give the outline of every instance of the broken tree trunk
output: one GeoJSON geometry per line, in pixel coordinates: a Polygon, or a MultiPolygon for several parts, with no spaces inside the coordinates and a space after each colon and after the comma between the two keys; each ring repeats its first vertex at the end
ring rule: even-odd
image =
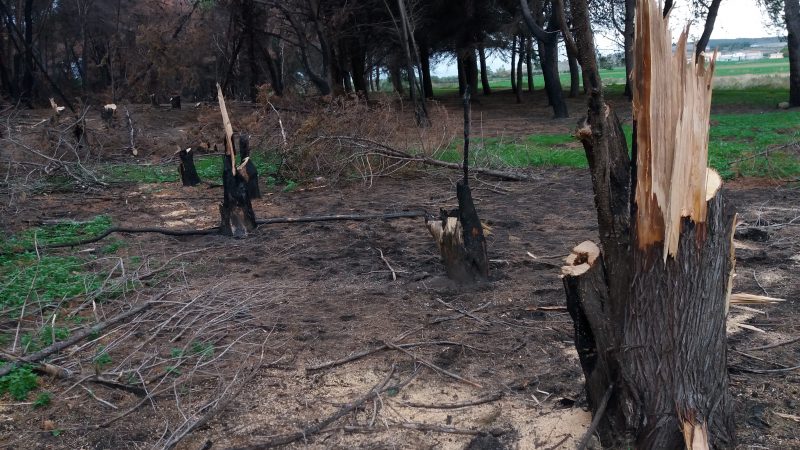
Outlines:
{"type": "Polygon", "coordinates": [[[197,173],[195,165],[194,165],[192,148],[187,148],[178,152],[180,158],[179,171],[183,187],[184,186],[194,186],[200,183],[201,180],[197,173]]]}
{"type": "Polygon", "coordinates": [[[236,237],[244,237],[257,226],[255,216],[248,193],[246,180],[242,176],[235,165],[235,152],[232,139],[233,132],[221,87],[217,83],[218,97],[225,133],[225,141],[226,151],[223,160],[223,188],[224,194],[223,201],[220,207],[221,222],[220,229],[223,234],[236,237]]]}
{"type": "Polygon", "coordinates": [[[170,104],[172,109],[181,109],[181,99],[180,95],[176,95],[171,97],[170,98],[170,104]]]}
{"type": "Polygon", "coordinates": [[[706,165],[713,65],[685,57],[687,31],[682,34],[673,54],[668,24],[654,0],[641,0],[637,6],[634,85],[634,160],[631,165],[617,116],[604,101],[598,76],[585,0],[572,0],[571,5],[582,65],[591,72],[592,89],[588,117],[576,135],[582,140],[590,163],[600,232],[600,246],[586,241],[575,248],[562,271],[568,308],[575,325],[575,343],[586,380],[587,399],[598,423],[597,431],[604,446],[650,449],[700,449],[733,447],[735,438],[731,396],[728,391],[726,324],[734,263],[732,240],[735,216],[721,195],[721,178],[706,165]]]}
{"type": "Polygon", "coordinates": [[[470,119],[469,90],[466,88],[464,95],[464,146],[463,179],[457,182],[457,189],[458,209],[451,211],[441,210],[439,220],[430,220],[426,217],[426,225],[436,241],[438,247],[449,278],[462,283],[468,283],[488,279],[488,261],[486,245],[482,224],[479,219],[471,195],[471,191],[468,184],[469,132],[470,119]]]}
{"type": "Polygon", "coordinates": [[[250,158],[249,141],[249,135],[245,134],[240,134],[239,141],[240,166],[237,167],[237,171],[241,177],[243,177],[246,183],[247,192],[250,199],[261,198],[260,188],[258,182],[258,172],[256,167],[250,158]]]}

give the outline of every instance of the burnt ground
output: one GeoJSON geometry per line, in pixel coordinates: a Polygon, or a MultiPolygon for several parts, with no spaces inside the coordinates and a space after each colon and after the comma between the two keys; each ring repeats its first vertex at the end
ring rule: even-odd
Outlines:
{"type": "MultiPolygon", "coordinates": [[[[156,234],[122,234],[111,237],[124,242],[113,258],[101,254],[104,241],[48,253],[82,255],[91,269],[132,283],[124,294],[92,305],[88,298],[69,299],[60,305],[64,312],[92,321],[111,317],[130,306],[152,301],[151,308],[59,353],[51,362],[74,372],[68,379],[43,376],[41,388],[53,393],[52,405],[40,409],[4,398],[0,404],[0,440],[7,448],[159,448],[181,437],[177,449],[228,448],[266,443],[280,434],[295,433],[335,414],[379,385],[386,389],[315,434],[289,445],[293,448],[466,448],[475,433],[488,433],[498,440],[479,448],[573,448],[590,421],[559,274],[560,263],[576,243],[597,237],[589,174],[581,169],[533,169],[534,181],[514,183],[483,179],[472,182],[478,213],[490,228],[491,282],[466,289],[447,281],[434,244],[421,219],[377,220],[263,226],[243,241],[219,236],[168,237],[156,234]],[[369,349],[375,352],[332,367],[314,368],[369,349]],[[127,262],[121,276],[116,256],[127,262]],[[101,384],[91,377],[98,373],[109,383],[101,384]],[[111,362],[96,362],[105,351],[111,362]]],[[[800,448],[800,371],[790,370],[757,374],[746,369],[784,369],[800,362],[800,343],[759,350],[753,348],[783,342],[800,335],[797,274],[800,267],[800,198],[797,187],[760,180],[741,180],[726,184],[726,193],[739,211],[742,227],[758,230],[740,235],[735,290],[787,299],[779,304],[733,307],[729,329],[731,386],[735,402],[739,448],[800,448]]],[[[51,192],[17,199],[11,229],[58,219],[86,220],[98,214],[109,214],[116,225],[203,228],[217,225],[220,188],[181,188],[176,182],[140,185],[115,185],[101,193],[51,192]]],[[[258,218],[355,212],[430,211],[455,207],[454,173],[429,171],[374,179],[370,185],[358,183],[330,186],[323,180],[290,193],[272,189],[253,205],[258,218]]]]}

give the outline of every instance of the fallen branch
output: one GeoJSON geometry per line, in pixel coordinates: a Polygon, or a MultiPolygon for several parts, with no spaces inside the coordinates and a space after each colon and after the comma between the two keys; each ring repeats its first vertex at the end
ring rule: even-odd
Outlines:
{"type": "Polygon", "coordinates": [[[577,450],[584,450],[587,446],[590,439],[596,430],[605,412],[609,400],[613,391],[613,384],[607,388],[607,389],[598,406],[591,423],[577,446],[577,450]]]}
{"type": "MultiPolygon", "coordinates": [[[[305,368],[307,372],[316,371],[331,368],[351,362],[372,354],[392,348],[386,344],[377,347],[361,351],[339,359],[311,366],[305,368]]],[[[433,320],[427,324],[407,331],[393,339],[394,342],[399,341],[407,337],[415,332],[420,331],[427,325],[432,325],[468,316],[463,313],[441,317],[433,320]]],[[[469,312],[474,313],[486,308],[491,303],[487,303],[469,312]]],[[[419,344],[398,344],[399,347],[412,347],[419,344]]]]}
{"type": "Polygon", "coordinates": [[[466,407],[479,405],[492,402],[499,400],[504,396],[503,392],[498,392],[473,400],[455,403],[448,403],[436,404],[424,403],[408,402],[400,403],[402,406],[418,408],[437,409],[456,409],[466,407]]]}
{"type": "Polygon", "coordinates": [[[464,378],[459,375],[442,368],[435,364],[419,357],[407,350],[391,342],[385,342],[385,345],[402,352],[413,358],[417,362],[435,371],[477,388],[483,388],[480,384],[474,381],[464,378]]]}
{"type": "Polygon", "coordinates": [[[789,372],[800,369],[800,364],[792,367],[787,367],[776,369],[757,369],[744,367],[734,366],[730,368],[732,370],[749,373],[760,374],[765,374],[780,373],[789,372]]]}
{"type": "Polygon", "coordinates": [[[0,378],[23,364],[37,363],[51,354],[56,353],[89,337],[100,333],[104,329],[119,322],[123,321],[143,311],[148,308],[156,301],[167,294],[162,294],[156,298],[142,304],[103,322],[101,322],[91,327],[85,328],[81,331],[77,332],[67,339],[56,343],[46,348],[32,354],[26,357],[21,357],[17,360],[13,362],[0,367],[0,378]]]}
{"type": "MultiPolygon", "coordinates": [[[[422,155],[413,155],[404,151],[396,149],[372,140],[364,138],[351,136],[318,136],[317,139],[325,140],[346,141],[365,144],[369,144],[372,151],[393,158],[406,160],[410,162],[420,162],[428,165],[456,170],[463,171],[463,165],[459,163],[448,162],[435,159],[422,155]]],[[[469,168],[472,172],[511,181],[532,181],[533,177],[521,174],[492,169],[476,167],[469,168]]]]}
{"type": "Polygon", "coordinates": [[[393,365],[387,376],[364,395],[356,400],[341,407],[337,412],[325,419],[313,425],[309,425],[299,432],[278,436],[266,442],[238,449],[242,450],[246,449],[250,450],[271,448],[292,443],[302,439],[306,439],[311,436],[318,433],[323,430],[329,425],[359,408],[365,403],[376,397],[383,391],[393,375],[395,370],[393,365]]]}
{"type": "MultiPolygon", "coordinates": [[[[166,228],[152,227],[137,228],[127,227],[112,227],[94,237],[72,242],[41,245],[36,246],[39,250],[80,246],[99,241],[114,233],[153,233],[171,236],[187,236],[210,235],[219,233],[219,227],[204,229],[179,230],[166,228]]],[[[362,221],[376,219],[390,220],[394,219],[423,217],[427,214],[424,210],[407,212],[376,214],[331,215],[319,216],[279,217],[258,220],[256,224],[261,225],[334,221],[362,221]]],[[[18,250],[13,253],[22,253],[36,250],[31,247],[18,250]]]]}
{"type": "Polygon", "coordinates": [[[761,346],[748,348],[744,351],[751,351],[764,350],[774,348],[781,346],[788,345],[800,341],[800,336],[784,341],[772,344],[761,346]]]}

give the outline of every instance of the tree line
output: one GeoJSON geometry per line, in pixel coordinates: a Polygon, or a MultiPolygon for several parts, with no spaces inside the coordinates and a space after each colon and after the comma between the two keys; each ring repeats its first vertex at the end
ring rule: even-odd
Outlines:
{"type": "MultiPolygon", "coordinates": [[[[532,73],[542,71],[547,98],[557,118],[568,115],[557,70],[559,46],[565,46],[571,76],[566,95],[575,96],[588,89],[583,68],[569,43],[575,39],[570,0],[367,0],[356,2],[341,0],[0,0],[0,93],[6,100],[32,106],[46,104],[51,96],[70,107],[77,101],[145,101],[154,93],[158,99],[178,95],[194,100],[214,98],[217,81],[229,97],[256,101],[262,86],[278,97],[288,92],[336,95],[359,92],[366,97],[388,80],[396,92],[421,100],[434,97],[431,65],[445,59],[456,63],[460,89],[490,95],[487,55],[499,54],[512,62],[509,75],[514,92],[523,90],[523,74],[528,75],[527,88],[533,90],[532,73]]],[[[604,29],[616,36],[623,49],[626,70],[629,75],[633,64],[633,21],[637,0],[596,0],[588,8],[594,30],[604,29]]],[[[787,26],[792,75],[791,105],[800,105],[800,7],[797,0],[758,0],[776,22],[787,26]]],[[[705,23],[697,45],[697,55],[707,46],[722,0],[686,0],[694,14],[705,23]]],[[[674,5],[668,0],[664,4],[665,11],[674,5]]]]}

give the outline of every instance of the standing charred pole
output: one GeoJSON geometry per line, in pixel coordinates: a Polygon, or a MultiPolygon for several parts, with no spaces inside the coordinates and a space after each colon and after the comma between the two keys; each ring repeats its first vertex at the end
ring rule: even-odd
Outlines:
{"type": "Polygon", "coordinates": [[[439,219],[426,220],[426,225],[436,241],[449,278],[461,283],[467,283],[488,280],[488,260],[486,244],[482,226],[473,202],[469,185],[469,158],[470,128],[471,118],[469,89],[467,88],[463,96],[464,110],[464,136],[463,179],[458,181],[456,185],[458,204],[458,209],[450,211],[441,210],[439,219]]]}
{"type": "MultiPolygon", "coordinates": [[[[587,117],[577,132],[590,163],[601,243],[585,242],[575,247],[562,271],[568,309],[575,325],[575,343],[585,377],[587,396],[603,446],[651,449],[704,449],[733,447],[735,438],[731,396],[728,389],[726,323],[734,264],[732,237],[735,216],[721,194],[721,178],[706,166],[713,62],[709,65],[685,56],[688,29],[681,34],[674,53],[668,23],[655,0],[639,0],[636,11],[635,63],[633,81],[634,140],[633,161],[629,159],[623,132],[614,111],[605,103],[597,69],[586,0],[571,0],[580,64],[590,72],[591,92],[587,117]]],[[[553,3],[563,8],[561,0],[553,3]]]]}
{"type": "Polygon", "coordinates": [[[223,234],[236,237],[245,237],[248,232],[256,229],[256,221],[255,216],[248,193],[246,177],[241,173],[246,167],[237,168],[235,161],[235,151],[232,138],[233,132],[221,87],[217,83],[218,97],[225,134],[225,152],[223,168],[223,188],[224,194],[223,201],[220,205],[221,224],[220,229],[223,234]]]}

